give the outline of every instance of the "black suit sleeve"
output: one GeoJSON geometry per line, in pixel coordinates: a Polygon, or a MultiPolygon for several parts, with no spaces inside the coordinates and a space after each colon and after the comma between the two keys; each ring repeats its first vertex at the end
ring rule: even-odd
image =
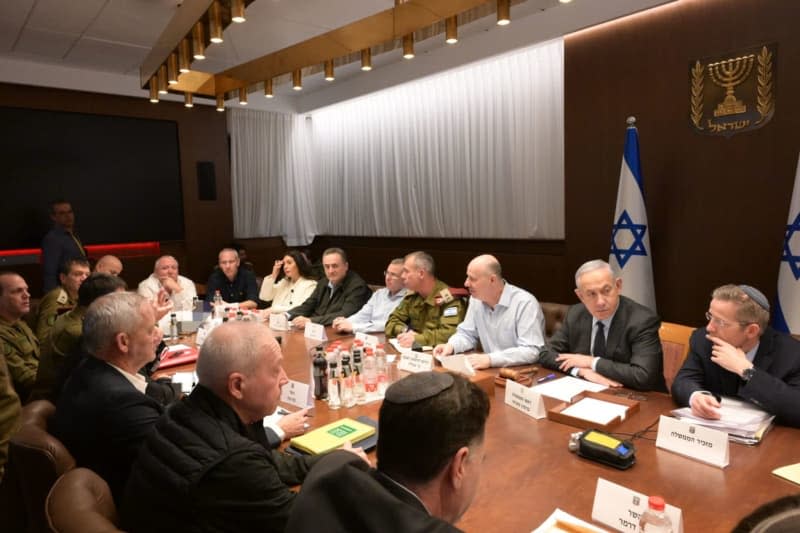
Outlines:
{"type": "Polygon", "coordinates": [[[604,358],[597,360],[596,371],[607,378],[620,382],[627,387],[639,390],[665,390],[663,374],[663,359],[662,348],[658,332],[660,325],[660,319],[654,314],[649,314],[645,317],[635,318],[631,315],[630,326],[625,331],[625,337],[620,341],[625,343],[631,358],[627,361],[616,361],[604,358]]]}
{"type": "Polygon", "coordinates": [[[341,296],[342,300],[340,305],[332,306],[333,311],[309,317],[315,323],[326,325],[330,325],[337,316],[349,316],[356,313],[368,300],[371,295],[371,291],[364,281],[360,278],[354,278],[346,286],[342,288],[343,292],[341,296]]]}
{"type": "Polygon", "coordinates": [[[539,363],[547,368],[555,370],[559,370],[559,364],[555,359],[562,353],[572,353],[570,346],[570,324],[576,320],[577,306],[571,306],[564,320],[561,328],[553,334],[546,346],[539,354],[539,363]]]}
{"type": "Polygon", "coordinates": [[[674,401],[681,406],[688,406],[690,397],[694,392],[705,390],[719,394],[721,391],[714,391],[710,385],[706,383],[706,370],[701,352],[711,351],[701,349],[709,343],[700,341],[705,333],[705,328],[699,328],[692,333],[690,340],[690,350],[686,360],[674,379],[671,390],[674,401]]]}

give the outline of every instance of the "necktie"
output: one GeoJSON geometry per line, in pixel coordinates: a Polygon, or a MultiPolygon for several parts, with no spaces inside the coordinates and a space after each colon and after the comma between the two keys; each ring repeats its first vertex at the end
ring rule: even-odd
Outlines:
{"type": "Polygon", "coordinates": [[[593,355],[597,357],[606,357],[606,341],[604,331],[604,324],[598,320],[597,325],[597,330],[594,338],[593,351],[593,355]]]}

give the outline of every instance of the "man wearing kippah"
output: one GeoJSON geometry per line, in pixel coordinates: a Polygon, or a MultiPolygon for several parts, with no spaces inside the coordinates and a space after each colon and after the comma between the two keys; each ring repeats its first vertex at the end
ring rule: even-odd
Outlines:
{"type": "Polygon", "coordinates": [[[389,387],[379,413],[379,438],[377,448],[377,470],[351,454],[336,451],[321,459],[307,477],[293,507],[286,531],[304,533],[308,531],[387,532],[447,532],[460,531],[454,526],[472,502],[478,486],[484,455],[483,445],[485,424],[489,411],[488,397],[481,389],[463,377],[442,372],[424,372],[410,375],[389,387]]]}
{"type": "Polygon", "coordinates": [[[696,329],[690,340],[690,352],[685,363],[678,373],[672,386],[672,396],[678,404],[690,406],[694,414],[708,419],[720,419],[719,396],[736,396],[759,406],[776,417],[778,423],[800,428],[800,342],[769,327],[769,301],[760,291],[750,286],[728,284],[715,289],[706,316],[708,323],[705,328],[696,329]]]}

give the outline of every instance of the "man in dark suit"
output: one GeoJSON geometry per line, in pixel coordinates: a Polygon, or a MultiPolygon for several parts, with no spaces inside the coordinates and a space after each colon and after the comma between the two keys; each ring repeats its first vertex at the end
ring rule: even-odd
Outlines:
{"type": "Polygon", "coordinates": [[[620,294],[623,281],[616,276],[609,264],[601,260],[594,260],[586,263],[577,270],[575,277],[576,288],[575,292],[581,302],[569,309],[562,328],[554,334],[549,343],[540,354],[540,362],[546,367],[567,372],[574,376],[612,387],[626,386],[633,389],[666,391],[663,373],[663,355],[658,333],[660,319],[653,311],[620,294]]]}
{"type": "Polygon", "coordinates": [[[138,371],[154,358],[159,338],[152,305],[144,298],[134,293],[116,292],[98,298],[88,307],[83,325],[84,345],[89,355],[72,373],[60,396],[53,422],[53,432],[74,456],[78,465],[90,468],[107,481],[118,505],[132,464],[145,437],[151,433],[155,422],[163,411],[161,404],[145,394],[147,383],[138,371]]]}
{"type": "Polygon", "coordinates": [[[736,396],[758,405],[768,412],[775,415],[779,423],[800,428],[800,342],[769,327],[769,303],[765,296],[755,288],[745,285],[724,285],[714,290],[707,315],[708,323],[706,327],[695,330],[690,339],[690,353],[672,384],[672,394],[677,404],[690,406],[694,414],[711,419],[720,419],[719,396],[736,396]]]}
{"type": "Polygon", "coordinates": [[[377,470],[350,454],[336,450],[321,459],[310,472],[296,500],[286,529],[286,533],[304,533],[309,531],[388,532],[460,532],[454,525],[469,507],[478,489],[484,457],[484,432],[490,406],[486,393],[467,379],[456,374],[437,372],[420,372],[401,379],[388,388],[379,413],[379,438],[377,448],[377,470]]]}
{"type": "Polygon", "coordinates": [[[356,273],[349,270],[349,264],[345,252],[339,248],[329,248],[324,251],[322,261],[328,283],[320,281],[312,294],[302,304],[289,310],[287,314],[294,327],[303,328],[308,321],[324,325],[331,325],[335,318],[341,316],[350,316],[362,308],[371,295],[371,291],[363,279],[356,273]]]}

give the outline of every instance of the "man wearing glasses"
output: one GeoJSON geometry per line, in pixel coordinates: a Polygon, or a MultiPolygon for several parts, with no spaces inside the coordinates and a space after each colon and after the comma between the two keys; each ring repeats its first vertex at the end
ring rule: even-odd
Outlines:
{"type": "Polygon", "coordinates": [[[402,278],[402,273],[404,260],[400,257],[392,260],[384,272],[385,280],[385,287],[375,291],[365,305],[356,313],[346,318],[342,316],[335,318],[332,325],[335,330],[342,333],[371,332],[383,332],[386,321],[391,313],[403,299],[407,295],[402,278]]]}
{"type": "Polygon", "coordinates": [[[777,418],[779,423],[800,428],[800,342],[769,327],[769,302],[759,290],[747,285],[724,285],[714,290],[706,317],[708,321],[706,327],[695,330],[690,339],[690,351],[686,361],[678,373],[672,386],[672,396],[679,405],[689,405],[695,415],[710,419],[720,419],[720,396],[735,396],[756,404],[777,418]]]}
{"type": "Polygon", "coordinates": [[[623,386],[634,389],[666,391],[663,374],[663,357],[658,332],[660,320],[653,311],[620,294],[622,282],[607,262],[600,260],[592,260],[582,265],[575,274],[576,294],[582,303],[570,307],[561,329],[555,333],[546,347],[540,352],[539,360],[544,366],[611,387],[623,386]]]}

